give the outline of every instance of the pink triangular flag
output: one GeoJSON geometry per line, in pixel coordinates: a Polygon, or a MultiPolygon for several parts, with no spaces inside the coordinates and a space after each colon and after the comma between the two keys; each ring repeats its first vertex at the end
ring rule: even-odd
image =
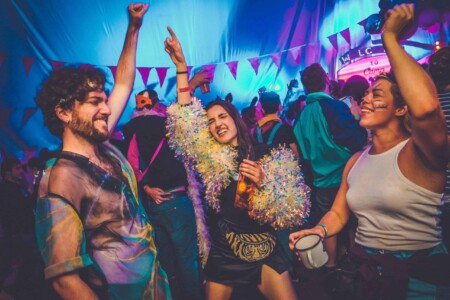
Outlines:
{"type": "Polygon", "coordinates": [[[165,80],[167,73],[168,67],[157,67],[159,68],[155,68],[160,82],[160,86],[161,88],[165,80]]]}
{"type": "MultiPolygon", "coordinates": [[[[79,64],[80,68],[84,70],[89,70],[94,68],[95,67],[91,64],[81,63],[83,64],[79,64]]],[[[115,77],[115,72],[114,75],[115,77]]]]}
{"type": "Polygon", "coordinates": [[[255,72],[256,76],[258,73],[259,66],[259,62],[260,58],[258,57],[254,57],[256,58],[251,58],[247,60],[250,62],[250,63],[255,72]]]}
{"type": "Polygon", "coordinates": [[[30,72],[32,65],[35,59],[34,57],[30,57],[22,56],[21,58],[23,62],[26,75],[28,76],[29,72],[30,72]]]}
{"type": "Polygon", "coordinates": [[[301,47],[295,47],[297,48],[293,48],[289,50],[290,53],[295,60],[296,63],[299,64],[300,64],[300,51],[301,47]]]}
{"type": "Polygon", "coordinates": [[[116,79],[117,66],[109,66],[107,67],[111,70],[114,80],[116,79]]]}
{"type": "Polygon", "coordinates": [[[338,50],[337,35],[338,34],[334,34],[328,37],[328,38],[333,47],[337,50],[338,50]]]}
{"type": "Polygon", "coordinates": [[[226,63],[230,71],[234,78],[235,80],[236,78],[238,63],[238,61],[234,61],[232,62],[228,62],[226,63]]]}
{"type": "Polygon", "coordinates": [[[1,52],[0,53],[0,67],[2,65],[4,60],[6,56],[6,54],[1,52]]]}
{"type": "Polygon", "coordinates": [[[24,126],[31,117],[37,110],[37,108],[36,107],[32,107],[30,108],[25,108],[20,127],[21,129],[24,126]]]}
{"type": "Polygon", "coordinates": [[[349,45],[350,47],[351,45],[350,29],[348,28],[347,28],[339,33],[341,34],[341,35],[346,41],[349,45]]]}
{"type": "Polygon", "coordinates": [[[275,64],[278,68],[278,69],[280,68],[281,52],[273,54],[270,54],[270,56],[275,64]]]}
{"type": "Polygon", "coordinates": [[[62,62],[50,60],[50,62],[54,71],[58,70],[62,68],[64,66],[65,62],[62,62]]]}
{"type": "Polygon", "coordinates": [[[187,72],[188,78],[189,80],[191,72],[191,71],[193,68],[193,66],[187,66],[187,70],[188,74],[187,72]]]}
{"type": "Polygon", "coordinates": [[[147,85],[147,83],[150,72],[153,69],[150,67],[139,67],[137,68],[139,72],[140,73],[143,80],[144,85],[147,85]]]}
{"type": "Polygon", "coordinates": [[[433,34],[438,32],[440,28],[440,23],[438,22],[426,28],[423,29],[427,30],[429,33],[433,33],[433,34]]]}
{"type": "Polygon", "coordinates": [[[357,23],[362,26],[365,31],[366,27],[365,29],[366,25],[368,18],[365,19],[357,23]]]}
{"type": "Polygon", "coordinates": [[[203,68],[208,74],[210,79],[210,82],[213,82],[214,78],[214,75],[216,66],[215,64],[211,64],[209,65],[204,65],[203,68]]]}

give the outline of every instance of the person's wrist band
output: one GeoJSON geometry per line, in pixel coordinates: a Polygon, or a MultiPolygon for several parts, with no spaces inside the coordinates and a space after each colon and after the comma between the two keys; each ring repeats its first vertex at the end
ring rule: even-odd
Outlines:
{"type": "Polygon", "coordinates": [[[190,106],[194,103],[192,101],[186,104],[179,104],[180,107],[185,107],[190,106]]]}
{"type": "Polygon", "coordinates": [[[177,91],[179,93],[190,92],[191,90],[189,86],[188,87],[178,88],[177,91]]]}
{"type": "Polygon", "coordinates": [[[188,73],[187,70],[185,71],[178,71],[176,72],[177,76],[179,74],[187,74],[188,73]]]}
{"type": "Polygon", "coordinates": [[[321,223],[316,226],[318,226],[322,227],[324,231],[324,238],[325,240],[328,236],[328,231],[325,225],[326,224],[321,223]]]}

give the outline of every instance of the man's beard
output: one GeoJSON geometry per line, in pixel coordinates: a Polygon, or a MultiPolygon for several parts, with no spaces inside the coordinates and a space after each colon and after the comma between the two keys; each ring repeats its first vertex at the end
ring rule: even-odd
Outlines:
{"type": "Polygon", "coordinates": [[[104,118],[98,117],[92,121],[84,120],[77,115],[79,114],[75,114],[70,125],[71,130],[77,135],[85,139],[93,144],[98,144],[103,142],[109,139],[110,135],[108,130],[102,131],[98,130],[94,125],[94,122],[99,119],[101,120],[104,118]]]}

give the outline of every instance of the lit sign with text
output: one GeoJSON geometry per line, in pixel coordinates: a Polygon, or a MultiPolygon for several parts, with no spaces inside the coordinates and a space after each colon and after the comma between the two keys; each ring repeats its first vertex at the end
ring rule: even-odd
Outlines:
{"type": "Polygon", "coordinates": [[[377,76],[384,72],[389,72],[391,67],[387,56],[384,54],[375,56],[362,58],[342,68],[337,72],[338,80],[346,80],[350,77],[354,75],[360,75],[366,78],[370,82],[377,76]]]}

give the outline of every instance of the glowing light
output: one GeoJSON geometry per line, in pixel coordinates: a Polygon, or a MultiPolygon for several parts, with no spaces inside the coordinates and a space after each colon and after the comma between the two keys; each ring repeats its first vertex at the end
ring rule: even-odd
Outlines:
{"type": "Polygon", "coordinates": [[[390,66],[389,61],[386,55],[380,55],[376,56],[364,58],[359,60],[344,67],[338,71],[338,80],[346,80],[350,77],[354,75],[359,75],[364,77],[370,81],[375,77],[379,75],[384,72],[389,72],[391,67],[390,66]]]}

